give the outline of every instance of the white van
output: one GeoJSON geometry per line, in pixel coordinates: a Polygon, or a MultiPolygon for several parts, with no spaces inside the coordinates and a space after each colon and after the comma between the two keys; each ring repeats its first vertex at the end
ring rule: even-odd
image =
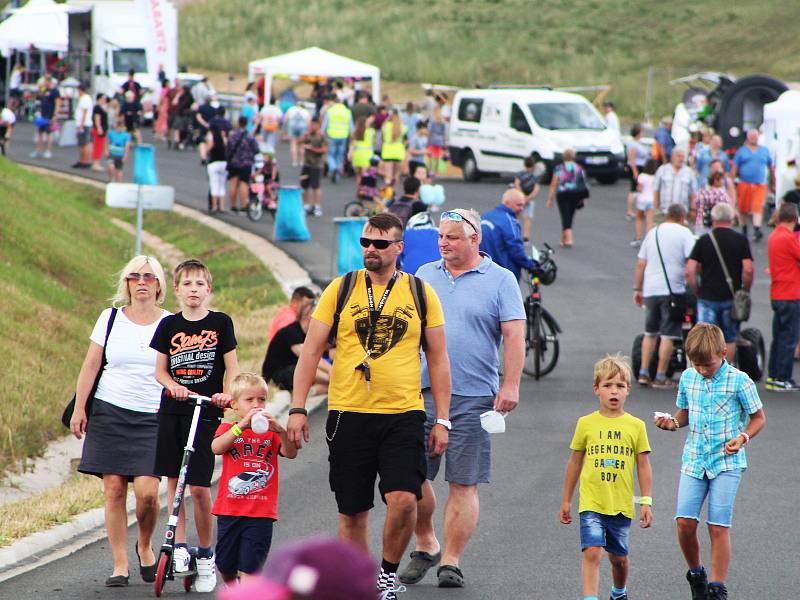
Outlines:
{"type": "Polygon", "coordinates": [[[573,148],[577,154],[577,160],[586,170],[588,174],[602,183],[613,183],[620,177],[625,161],[624,147],[619,135],[607,128],[602,117],[592,104],[581,95],[547,89],[502,88],[492,89],[460,90],[455,96],[450,120],[448,144],[451,159],[454,165],[461,167],[466,180],[475,181],[484,173],[513,173],[523,169],[523,160],[530,155],[544,164],[549,175],[553,166],[559,163],[564,149],[573,148]]]}

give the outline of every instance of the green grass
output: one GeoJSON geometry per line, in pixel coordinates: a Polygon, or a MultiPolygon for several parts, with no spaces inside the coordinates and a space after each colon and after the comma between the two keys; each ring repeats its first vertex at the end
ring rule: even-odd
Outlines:
{"type": "MultiPolygon", "coordinates": [[[[66,433],[59,421],[63,406],[72,395],[93,324],[115,289],[117,273],[133,253],[133,237],[107,221],[111,215],[132,222],[134,211],[110,210],[103,206],[103,190],[29,172],[0,157],[0,178],[3,190],[0,217],[0,327],[5,333],[3,374],[4,400],[0,405],[0,471],[23,467],[26,459],[40,455],[48,442],[66,433]]],[[[255,256],[229,238],[175,213],[147,212],[145,218],[145,229],[174,245],[186,256],[195,256],[205,260],[215,277],[214,307],[231,314],[236,324],[241,366],[251,369],[258,367],[264,351],[266,326],[276,304],[286,298],[271,273],[255,256]]],[[[166,308],[174,310],[174,296],[169,293],[166,308]]]]}
{"type": "Polygon", "coordinates": [[[403,2],[351,0],[272,0],[263,3],[246,0],[196,0],[180,10],[180,60],[193,68],[245,73],[248,61],[314,45],[380,66],[385,79],[412,82],[425,81],[471,87],[475,82],[544,83],[559,86],[610,84],[621,114],[640,119],[643,112],[648,67],[655,67],[655,109],[660,112],[671,110],[683,89],[667,86],[668,79],[702,70],[716,70],[743,75],[760,72],[800,81],[800,38],[796,34],[800,5],[796,0],[771,0],[752,2],[677,0],[670,2],[615,0],[407,0],[403,2]]]}

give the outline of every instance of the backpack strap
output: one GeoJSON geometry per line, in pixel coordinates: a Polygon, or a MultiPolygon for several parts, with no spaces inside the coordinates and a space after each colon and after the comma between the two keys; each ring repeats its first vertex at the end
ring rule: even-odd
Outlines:
{"type": "Polygon", "coordinates": [[[337,302],[333,322],[329,336],[329,344],[335,345],[341,313],[350,297],[354,288],[359,271],[350,271],[343,276],[340,285],[337,296],[337,302]]]}
{"type": "Polygon", "coordinates": [[[409,273],[409,283],[412,296],[413,297],[416,309],[421,321],[420,340],[420,346],[424,352],[427,347],[425,332],[427,325],[427,303],[426,292],[423,280],[409,273]]]}

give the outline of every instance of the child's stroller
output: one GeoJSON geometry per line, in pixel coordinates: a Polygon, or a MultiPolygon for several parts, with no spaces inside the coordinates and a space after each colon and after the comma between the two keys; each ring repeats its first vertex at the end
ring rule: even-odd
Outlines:
{"type": "Polygon", "coordinates": [[[277,191],[279,187],[279,175],[277,163],[272,155],[268,154],[266,160],[259,153],[256,157],[249,183],[249,199],[247,213],[249,218],[254,221],[260,221],[265,210],[274,216],[277,208],[277,191]]]}

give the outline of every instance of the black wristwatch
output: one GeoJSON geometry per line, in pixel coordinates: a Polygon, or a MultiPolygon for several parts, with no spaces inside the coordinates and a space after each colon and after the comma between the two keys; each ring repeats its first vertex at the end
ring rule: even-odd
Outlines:
{"type": "Polygon", "coordinates": [[[294,407],[289,409],[288,414],[290,416],[296,414],[301,414],[305,416],[308,416],[308,412],[306,408],[298,407],[294,407]]]}

